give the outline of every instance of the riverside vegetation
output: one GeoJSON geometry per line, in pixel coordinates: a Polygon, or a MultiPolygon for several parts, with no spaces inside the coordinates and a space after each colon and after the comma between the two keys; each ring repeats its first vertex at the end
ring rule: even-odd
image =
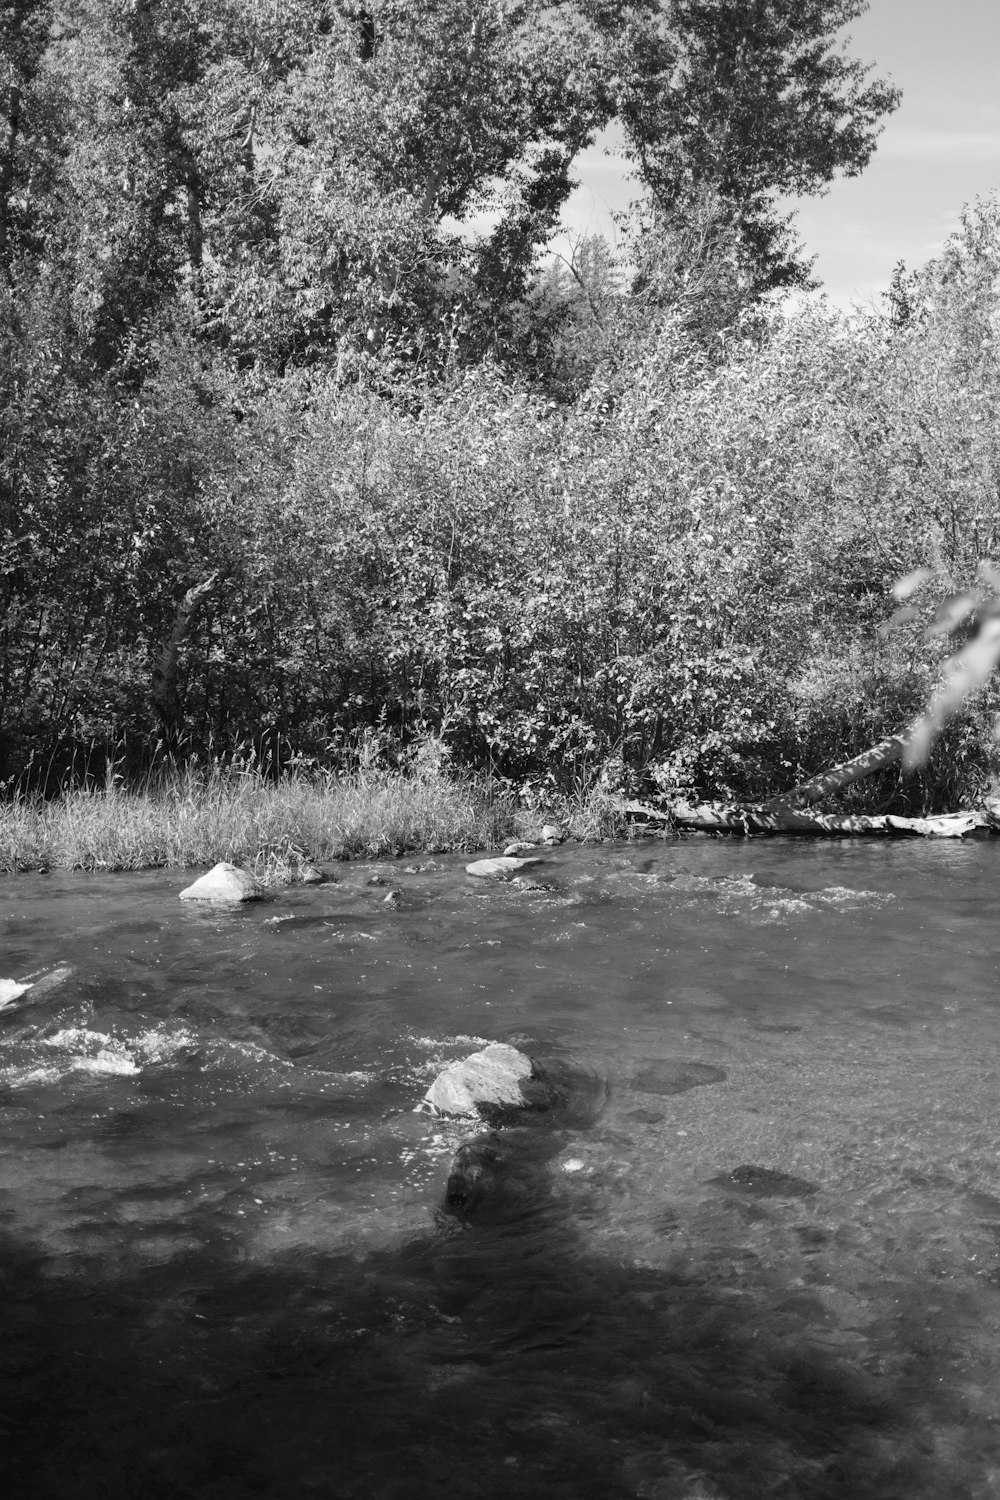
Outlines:
{"type": "MultiPolygon", "coordinates": [[[[433,763],[417,763],[393,770],[372,763],[356,765],[345,775],[299,770],[276,778],[240,760],[207,766],[192,757],[182,765],[161,766],[140,784],[126,786],[112,778],[105,787],[70,786],[53,796],[17,794],[0,807],[0,870],[100,869],[123,870],[210,865],[222,859],[247,867],[263,884],[295,881],[300,866],[306,862],[394,856],[417,850],[437,852],[498,846],[517,839],[538,839],[547,814],[494,779],[446,772],[433,763]]],[[[584,840],[625,834],[626,826],[614,799],[600,791],[545,799],[545,807],[556,806],[566,834],[584,840]]]]}
{"type": "MultiPolygon", "coordinates": [[[[933,262],[897,275],[883,304],[849,314],[790,294],[812,280],[780,203],[865,167],[897,92],[835,45],[862,0],[636,0],[630,3],[452,0],[360,5],[312,0],[17,0],[0,18],[5,136],[0,146],[0,757],[0,866],[175,864],[502,843],[553,810],[580,833],[620,832],[609,791],[647,789],[750,800],[772,795],[891,732],[920,710],[953,648],[954,597],[974,623],[993,591],[976,570],[1000,556],[1000,204],[979,200],[933,262]],[[546,255],[578,152],[614,123],[635,169],[637,202],[616,246],[584,238],[566,259],[546,255]],[[922,583],[887,629],[896,580],[919,569],[922,583]]],[[[921,771],[885,773],[846,794],[850,807],[925,811],[972,802],[997,784],[996,691],[986,683],[953,716],[921,771]]]]}

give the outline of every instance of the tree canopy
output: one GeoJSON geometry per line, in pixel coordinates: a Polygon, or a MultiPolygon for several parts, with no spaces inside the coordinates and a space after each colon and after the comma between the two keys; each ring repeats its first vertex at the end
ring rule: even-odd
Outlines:
{"type": "Polygon", "coordinates": [[[574,161],[602,127],[618,120],[650,211],[637,227],[639,241],[674,233],[711,204],[716,236],[735,238],[750,297],[808,277],[775,204],[784,195],[820,192],[836,173],[862,170],[897,94],[837,45],[841,28],[865,8],[861,0],[472,0],[373,0],[366,5],[328,0],[17,0],[2,11],[0,46],[6,64],[5,135],[0,162],[0,249],[9,278],[44,273],[63,282],[77,325],[100,363],[114,364],[150,317],[178,299],[216,341],[281,368],[317,357],[343,360],[392,336],[404,347],[429,349],[457,327],[476,353],[507,348],[539,260],[574,184],[574,161]]]}

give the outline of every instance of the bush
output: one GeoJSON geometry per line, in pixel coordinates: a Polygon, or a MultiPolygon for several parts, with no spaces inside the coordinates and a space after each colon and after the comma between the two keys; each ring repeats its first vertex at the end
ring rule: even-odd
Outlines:
{"type": "MultiPolygon", "coordinates": [[[[584,393],[562,406],[489,366],[447,367],[433,388],[387,353],[349,386],[327,371],[274,377],[232,368],[181,326],[150,332],[138,391],[90,383],[47,342],[7,415],[6,482],[31,499],[7,545],[8,630],[3,640],[4,733],[28,747],[47,734],[100,736],[151,729],[148,683],[186,589],[214,570],[220,579],[177,647],[177,697],[189,743],[223,753],[246,739],[269,743],[276,766],[298,754],[335,766],[358,731],[375,727],[390,764],[421,736],[437,736],[454,765],[567,790],[615,777],[749,799],[775,793],[901,726],[924,702],[949,645],[912,627],[881,633],[897,577],[923,566],[926,600],[965,586],[981,558],[1000,555],[997,321],[1000,242],[996,202],[975,208],[940,259],[913,278],[901,274],[884,313],[846,316],[822,304],[786,309],[733,334],[723,360],[693,333],[683,307],[661,310],[645,331],[631,321],[632,361],[597,362],[584,393]]],[[[934,760],[904,796],[928,808],[975,794],[996,773],[991,687],[966,706],[934,760]]],[[[10,322],[8,370],[28,359],[10,322]]]]}

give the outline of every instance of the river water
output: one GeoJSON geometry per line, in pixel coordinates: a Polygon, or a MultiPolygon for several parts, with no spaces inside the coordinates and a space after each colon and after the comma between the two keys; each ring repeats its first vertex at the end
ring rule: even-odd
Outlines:
{"type": "Polygon", "coordinates": [[[8,877],[0,910],[0,974],[13,977],[68,963],[72,977],[33,1006],[0,1015],[2,1310],[0,1420],[5,1494],[13,1500],[223,1500],[638,1497],[642,1500],[920,1500],[1000,1496],[1000,1266],[998,842],[725,841],[693,839],[547,850],[535,890],[471,880],[458,856],[338,867],[338,881],[232,911],[181,904],[182,873],[8,877]],[[477,1128],[414,1112],[440,1067],[493,1040],[510,1040],[571,1080],[567,1108],[477,1142],[477,1128]],[[487,1168],[469,1203],[449,1210],[444,1194],[454,1153],[471,1138],[487,1168]]]}

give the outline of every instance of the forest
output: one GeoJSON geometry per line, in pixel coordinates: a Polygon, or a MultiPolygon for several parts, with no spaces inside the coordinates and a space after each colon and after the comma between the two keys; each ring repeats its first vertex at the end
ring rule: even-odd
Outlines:
{"type": "MultiPolygon", "coordinates": [[[[0,779],[11,792],[144,774],[158,757],[250,762],[271,772],[434,763],[518,789],[654,788],[722,798],[766,798],[892,732],[925,704],[962,632],[989,613],[1000,555],[1000,202],[979,199],[933,261],[898,271],[881,304],[846,314],[820,298],[788,204],[866,166],[899,93],[843,40],[860,0],[135,0],[5,0],[0,16],[0,779]],[[579,155],[611,126],[631,167],[635,197],[613,243],[582,236],[567,255],[551,249],[579,155]]],[[[956,712],[920,773],[887,772],[851,795],[910,810],[956,807],[996,788],[996,693],[987,681],[956,712]]]]}

